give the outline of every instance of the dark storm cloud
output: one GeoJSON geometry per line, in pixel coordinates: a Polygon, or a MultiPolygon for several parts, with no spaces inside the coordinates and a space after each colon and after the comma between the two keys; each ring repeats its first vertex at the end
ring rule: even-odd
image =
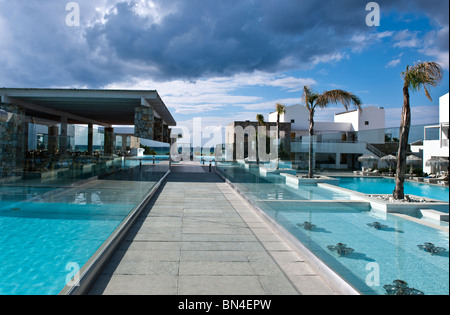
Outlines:
{"type": "Polygon", "coordinates": [[[102,49],[106,55],[112,50],[120,59],[137,61],[153,68],[157,75],[166,78],[196,78],[203,75],[214,74],[232,74],[238,72],[285,70],[282,68],[296,66],[303,67],[310,66],[314,59],[323,56],[331,55],[355,43],[350,40],[355,32],[370,31],[365,24],[365,4],[358,0],[348,1],[324,1],[319,6],[317,1],[272,0],[252,1],[232,0],[224,1],[185,0],[177,2],[177,12],[167,15],[159,24],[151,23],[150,18],[138,16],[133,9],[133,3],[118,3],[114,12],[106,16],[107,23],[96,25],[87,31],[87,40],[94,48],[97,42],[103,42],[102,49]]]}
{"type": "MultiPolygon", "coordinates": [[[[211,75],[233,75],[239,73],[256,71],[277,72],[290,69],[303,69],[312,67],[320,62],[338,61],[349,50],[362,43],[354,40],[355,35],[369,35],[377,30],[365,25],[365,6],[369,1],[349,0],[153,0],[155,13],[148,5],[144,14],[135,8],[151,2],[139,1],[101,0],[97,1],[79,0],[81,8],[81,27],[70,28],[65,25],[65,1],[55,0],[40,1],[28,0],[8,1],[0,0],[0,48],[3,52],[0,56],[0,85],[47,86],[79,86],[98,87],[140,76],[159,80],[182,79],[192,80],[211,75]],[[96,5],[104,9],[96,12],[96,5]]],[[[384,12],[410,12],[426,14],[440,26],[436,28],[436,36],[429,35],[431,48],[448,53],[448,0],[382,0],[378,2],[384,12]]]]}

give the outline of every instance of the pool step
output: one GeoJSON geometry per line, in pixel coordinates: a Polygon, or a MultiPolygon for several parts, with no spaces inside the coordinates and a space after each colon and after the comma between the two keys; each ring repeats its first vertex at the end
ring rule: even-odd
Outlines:
{"type": "Polygon", "coordinates": [[[449,215],[448,213],[444,213],[436,210],[428,209],[421,209],[420,211],[423,217],[428,218],[434,220],[440,221],[449,222],[449,215]]]}

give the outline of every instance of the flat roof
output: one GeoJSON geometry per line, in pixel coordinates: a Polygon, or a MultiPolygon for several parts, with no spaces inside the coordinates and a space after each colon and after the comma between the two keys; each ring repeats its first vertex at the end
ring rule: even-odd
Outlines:
{"type": "Polygon", "coordinates": [[[16,104],[24,108],[28,116],[58,121],[64,116],[68,118],[68,123],[91,123],[103,126],[120,125],[134,125],[135,106],[151,106],[167,125],[172,126],[176,126],[176,122],[169,111],[156,90],[107,90],[85,89],[46,89],[24,88],[0,88],[1,103],[5,103],[16,104]]]}

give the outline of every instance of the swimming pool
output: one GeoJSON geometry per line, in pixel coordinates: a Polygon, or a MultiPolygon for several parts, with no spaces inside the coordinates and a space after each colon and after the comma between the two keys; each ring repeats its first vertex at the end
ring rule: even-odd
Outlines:
{"type": "MultiPolygon", "coordinates": [[[[334,177],[340,180],[338,186],[345,188],[368,194],[392,194],[395,187],[395,180],[391,178],[371,177],[334,177]]],[[[407,181],[404,183],[405,194],[409,194],[449,202],[449,187],[442,187],[435,185],[431,185],[424,183],[418,183],[407,181]]]]}
{"type": "Polygon", "coordinates": [[[382,286],[390,284],[397,279],[405,280],[411,287],[421,291],[428,295],[449,295],[449,260],[448,251],[440,255],[432,255],[418,248],[419,245],[429,242],[448,249],[449,239],[448,233],[391,215],[380,214],[375,211],[360,211],[353,209],[337,209],[331,204],[327,207],[321,205],[320,209],[313,206],[301,208],[293,204],[275,205],[269,205],[276,213],[278,222],[332,269],[342,276],[356,289],[360,292],[367,295],[382,295],[387,293],[382,286]],[[337,253],[330,251],[327,246],[343,243],[355,250],[352,254],[340,257],[337,253]],[[317,226],[309,231],[298,225],[304,222],[310,222],[317,226]],[[367,225],[374,222],[378,222],[386,226],[383,230],[378,230],[367,225]]]}
{"type": "Polygon", "coordinates": [[[17,186],[12,185],[0,187],[0,279],[0,295],[54,295],[60,293],[72,276],[89,261],[91,257],[111,235],[136,206],[147,196],[149,192],[165,173],[154,171],[154,167],[145,167],[139,171],[135,168],[109,175],[99,179],[95,178],[74,186],[66,186],[64,182],[54,183],[49,187],[42,183],[41,187],[21,185],[17,186]]]}
{"type": "Polygon", "coordinates": [[[72,205],[53,203],[42,203],[38,205],[31,203],[9,203],[1,202],[0,207],[0,227],[2,231],[0,238],[0,295],[56,295],[66,286],[66,278],[72,270],[72,266],[82,267],[122,221],[124,212],[131,209],[124,205],[72,205]],[[115,214],[108,215],[110,211],[115,214]]]}
{"type": "Polygon", "coordinates": [[[398,279],[406,281],[409,286],[430,295],[449,295],[449,258],[448,254],[449,234],[443,230],[420,224],[395,215],[378,212],[363,203],[349,203],[346,195],[334,195],[330,192],[323,193],[310,185],[296,188],[285,186],[283,177],[279,175],[271,175],[267,178],[259,177],[257,169],[245,170],[244,167],[231,164],[227,165],[219,165],[219,169],[222,174],[272,219],[283,227],[296,238],[317,257],[362,294],[373,295],[387,294],[383,286],[391,284],[398,279]],[[439,255],[432,255],[418,248],[418,246],[428,242],[447,249],[439,255]],[[327,248],[342,242],[355,251],[351,254],[341,256],[327,248]],[[367,225],[377,221],[386,227],[381,231],[367,225]],[[308,231],[303,225],[306,221],[316,226],[308,231]],[[304,189],[312,191],[307,198],[302,198],[304,189]],[[282,192],[281,198],[277,198],[275,192],[282,192]],[[268,198],[269,191],[273,198],[268,198]]]}
{"type": "Polygon", "coordinates": [[[265,177],[260,176],[258,168],[251,168],[247,170],[241,165],[219,163],[219,167],[230,181],[239,186],[242,191],[247,192],[259,200],[350,200],[350,195],[345,193],[330,190],[319,187],[316,185],[309,185],[296,188],[286,184],[285,178],[276,174],[269,174],[265,177]]]}

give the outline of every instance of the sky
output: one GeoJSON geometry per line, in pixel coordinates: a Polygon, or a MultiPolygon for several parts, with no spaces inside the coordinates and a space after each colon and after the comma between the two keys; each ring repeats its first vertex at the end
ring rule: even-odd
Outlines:
{"type": "MultiPolygon", "coordinates": [[[[193,120],[201,117],[202,127],[223,127],[236,120],[255,120],[257,114],[264,114],[267,121],[277,102],[286,105],[303,104],[302,93],[305,84],[318,92],[334,89],[343,89],[358,95],[366,106],[377,106],[386,108],[386,127],[399,126],[403,101],[401,72],[418,61],[438,61],[445,70],[444,78],[440,85],[431,90],[432,102],[427,99],[422,91],[411,94],[412,124],[417,125],[437,122],[439,97],[449,92],[449,0],[388,0],[376,1],[380,9],[379,26],[366,24],[366,17],[374,12],[365,8],[370,1],[351,0],[81,0],[73,2],[62,0],[0,0],[0,87],[139,89],[157,90],[179,125],[191,128],[193,120]]],[[[316,112],[316,121],[333,121],[333,113],[342,112],[343,107],[339,105],[316,112]]]]}

